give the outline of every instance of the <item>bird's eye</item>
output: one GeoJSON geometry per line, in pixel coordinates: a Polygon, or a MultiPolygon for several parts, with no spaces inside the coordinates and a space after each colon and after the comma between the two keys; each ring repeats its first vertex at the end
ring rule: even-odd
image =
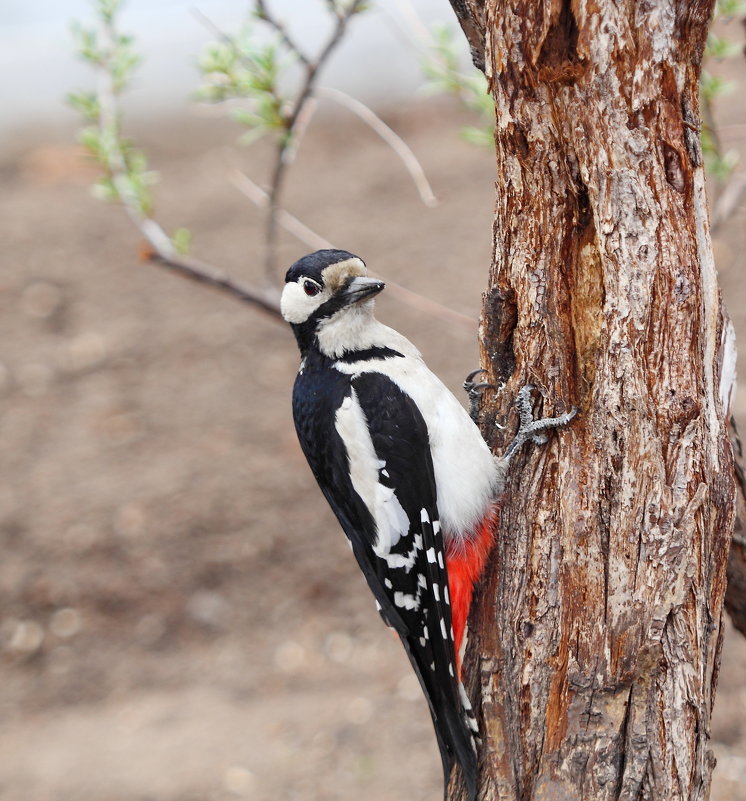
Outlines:
{"type": "Polygon", "coordinates": [[[319,286],[315,282],[308,280],[304,280],[303,287],[305,294],[312,297],[317,295],[321,290],[319,286]]]}

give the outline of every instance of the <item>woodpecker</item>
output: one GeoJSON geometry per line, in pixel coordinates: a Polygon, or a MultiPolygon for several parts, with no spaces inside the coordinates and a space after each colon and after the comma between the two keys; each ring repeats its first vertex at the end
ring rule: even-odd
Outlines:
{"type": "Polygon", "coordinates": [[[345,250],[320,250],[296,261],[286,273],[280,313],[293,329],[302,358],[293,391],[293,416],[300,444],[321,490],[341,524],[386,624],[397,632],[427,698],[442,759],[446,788],[454,763],[459,763],[471,801],[476,798],[476,750],[477,724],[461,680],[461,652],[474,585],[482,573],[492,542],[498,498],[503,490],[508,461],[524,441],[544,442],[546,429],[566,424],[574,413],[533,421],[529,386],[518,395],[521,424],[517,436],[502,458],[494,458],[474,421],[446,386],[428,369],[416,347],[402,335],[374,319],[374,298],[385,286],[382,281],[368,277],[364,261],[345,250]]]}

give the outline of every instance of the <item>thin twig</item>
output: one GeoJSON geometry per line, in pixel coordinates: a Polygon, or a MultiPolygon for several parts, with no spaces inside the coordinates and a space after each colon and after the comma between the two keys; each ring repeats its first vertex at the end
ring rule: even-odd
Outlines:
{"type": "Polygon", "coordinates": [[[403,29],[406,33],[410,35],[410,41],[421,47],[423,43],[426,48],[432,47],[434,43],[432,34],[425,23],[423,22],[410,0],[399,0],[397,7],[399,12],[405,20],[406,24],[403,29]]]}
{"type": "Polygon", "coordinates": [[[269,12],[267,8],[264,0],[255,0],[255,4],[256,10],[255,14],[257,18],[265,22],[272,27],[276,31],[287,48],[304,66],[309,67],[311,63],[309,59],[289,34],[286,27],[269,12]]]}
{"type": "Polygon", "coordinates": [[[355,98],[337,89],[329,87],[317,87],[316,94],[320,96],[330,98],[355,114],[386,142],[401,160],[411,177],[423,202],[430,207],[436,206],[438,202],[434,194],[421,165],[413,152],[402,138],[367,106],[355,98]]]}
{"type": "Polygon", "coordinates": [[[392,297],[396,297],[400,302],[425,314],[441,320],[449,320],[453,323],[457,324],[473,333],[478,323],[478,319],[454,310],[438,302],[414,292],[385,278],[386,287],[392,297]]]}
{"type": "Polygon", "coordinates": [[[145,257],[151,262],[168,269],[180,276],[211,287],[231,296],[235,299],[248,303],[277,318],[281,318],[279,299],[279,293],[272,288],[262,290],[240,281],[235,280],[222,271],[203,262],[165,254],[156,250],[145,251],[145,257]]]}
{"type": "MultiPolygon", "coordinates": [[[[278,293],[259,289],[234,280],[221,271],[207,264],[182,257],[177,251],[170,238],[159,224],[144,212],[127,178],[127,167],[125,158],[120,147],[119,115],[117,105],[117,95],[109,59],[104,58],[100,66],[97,93],[100,111],[98,124],[102,135],[107,141],[107,167],[114,187],[130,219],[143,235],[149,245],[144,255],[151,262],[167,268],[184,277],[211,286],[240,300],[251,304],[276,317],[280,316],[278,293]]],[[[101,20],[98,25],[104,53],[111,54],[116,34],[112,23],[101,20]]]]}
{"type": "MultiPolygon", "coordinates": [[[[449,320],[472,331],[479,322],[474,318],[456,311],[438,302],[413,292],[385,277],[387,292],[400,302],[425,314],[449,320]]],[[[306,245],[315,249],[334,248],[333,244],[322,237],[284,209],[278,209],[277,218],[278,224],[306,245]]],[[[232,169],[228,178],[238,190],[259,207],[265,207],[269,201],[269,194],[238,169],[232,169]]]]}
{"type": "MultiPolygon", "coordinates": [[[[330,249],[334,247],[332,243],[322,237],[307,226],[300,220],[281,207],[277,212],[278,223],[286,230],[306,245],[316,250],[321,249],[330,249]]],[[[232,169],[229,174],[229,180],[240,192],[260,208],[266,208],[269,203],[269,194],[244,173],[237,169],[232,169]]]]}
{"type": "MultiPolygon", "coordinates": [[[[264,243],[264,265],[265,277],[269,286],[277,286],[277,242],[281,199],[288,167],[293,162],[298,146],[298,139],[303,133],[313,113],[313,108],[308,108],[319,72],[343,37],[350,19],[357,13],[365,0],[353,0],[347,7],[342,9],[332,2],[326,3],[336,23],[328,39],[315,60],[309,59],[290,36],[286,28],[269,12],[265,0],[254,0],[255,16],[269,25],[278,33],[285,45],[303,64],[305,71],[301,86],[285,117],[282,134],[278,137],[270,180],[269,200],[264,243]]],[[[237,57],[242,58],[242,54],[234,39],[219,28],[201,12],[197,11],[197,15],[221,40],[232,48],[237,57]]]]}
{"type": "Polygon", "coordinates": [[[347,8],[341,11],[332,5],[336,19],[336,24],[329,38],[314,62],[307,63],[304,80],[287,118],[284,135],[279,138],[270,184],[269,207],[265,239],[265,274],[270,283],[274,283],[276,279],[276,246],[278,222],[277,217],[287,169],[292,158],[293,150],[290,146],[305,104],[311,95],[319,72],[343,37],[350,19],[355,15],[364,0],[354,0],[347,8]]]}
{"type": "Polygon", "coordinates": [[[292,164],[298,152],[304,136],[317,109],[318,104],[315,98],[311,95],[306,101],[296,121],[294,134],[288,145],[286,153],[286,161],[288,165],[292,164]]]}

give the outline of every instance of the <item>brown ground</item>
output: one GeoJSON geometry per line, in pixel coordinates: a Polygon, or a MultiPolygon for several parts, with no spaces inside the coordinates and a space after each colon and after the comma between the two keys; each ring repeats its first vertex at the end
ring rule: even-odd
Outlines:
{"type": "MultiPolygon", "coordinates": [[[[136,261],[137,237],[120,211],[89,198],[84,186],[88,177],[62,139],[52,136],[36,145],[18,147],[1,159],[0,232],[4,259],[0,280],[0,463],[5,481],[0,489],[0,655],[3,679],[0,685],[0,800],[7,801],[202,801],[206,799],[408,801],[440,797],[440,763],[425,706],[400,647],[382,626],[345,543],[299,452],[291,425],[289,393],[298,360],[289,330],[241,305],[136,261]]],[[[457,140],[458,115],[435,105],[403,113],[393,122],[421,159],[442,202],[434,211],[422,206],[396,159],[374,136],[354,122],[312,129],[294,171],[287,205],[306,223],[340,246],[359,253],[382,275],[475,316],[490,249],[492,157],[457,140]]],[[[163,178],[157,205],[168,226],[191,225],[196,253],[245,278],[259,275],[260,214],[225,183],[223,143],[233,140],[219,125],[192,121],[164,125],[146,143],[163,178]]],[[[733,633],[726,645],[713,737],[719,761],[712,799],[730,801],[746,796],[746,641],[733,633]]],[[[477,360],[474,331],[413,310],[383,293],[378,314],[418,342],[430,364],[454,389],[477,360]]],[[[742,215],[717,246],[729,306],[743,329],[745,284],[732,265],[746,248],[742,215]]],[[[263,150],[240,154],[249,173],[261,179],[263,150]]],[[[280,255],[287,264],[307,249],[287,238],[280,255]]]]}

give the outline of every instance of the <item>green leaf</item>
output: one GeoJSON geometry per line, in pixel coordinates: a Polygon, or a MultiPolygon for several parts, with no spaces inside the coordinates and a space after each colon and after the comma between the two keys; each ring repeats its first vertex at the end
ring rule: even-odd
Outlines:
{"type": "Polygon", "coordinates": [[[732,173],[739,161],[738,153],[731,149],[722,156],[716,152],[705,154],[705,164],[708,175],[720,183],[725,183],[732,173]]]}
{"type": "Polygon", "coordinates": [[[494,133],[494,128],[481,128],[474,126],[468,126],[460,130],[462,138],[469,143],[484,147],[493,148],[495,144],[494,133]]]}
{"type": "Polygon", "coordinates": [[[80,91],[67,93],[66,102],[86,119],[93,122],[97,121],[100,115],[100,110],[97,95],[93,92],[80,91]]]}
{"type": "Polygon", "coordinates": [[[99,64],[102,58],[102,54],[98,46],[97,34],[95,29],[83,27],[79,22],[73,22],[71,26],[71,31],[74,41],[74,46],[77,54],[85,60],[95,64],[99,64]]]}
{"type": "Polygon", "coordinates": [[[494,147],[494,102],[487,90],[487,80],[481,72],[470,66],[461,67],[461,58],[452,27],[436,23],[431,29],[431,33],[433,44],[422,65],[423,72],[428,79],[425,89],[428,93],[444,93],[456,96],[464,107],[476,113],[482,124],[466,127],[461,133],[465,140],[481,146],[494,147]]]}
{"type": "Polygon", "coordinates": [[[723,17],[734,17],[743,15],[746,11],[746,3],[742,2],[742,0],[717,0],[714,13],[714,18],[723,17]]]}
{"type": "Polygon", "coordinates": [[[237,122],[249,128],[255,128],[262,126],[263,122],[260,116],[245,108],[233,108],[230,113],[231,118],[237,122]]]}
{"type": "Polygon", "coordinates": [[[115,17],[121,6],[121,0],[96,0],[96,12],[105,22],[111,24],[114,20],[115,17]]]}
{"type": "Polygon", "coordinates": [[[703,70],[700,82],[700,89],[703,99],[707,102],[711,102],[718,97],[731,93],[737,88],[737,84],[726,80],[720,77],[703,70]]]}
{"type": "Polygon", "coordinates": [[[192,240],[192,233],[188,228],[182,227],[175,231],[172,237],[172,243],[177,252],[181,255],[187,255],[190,249],[192,240]]]}
{"type": "Polygon", "coordinates": [[[78,134],[78,140],[83,147],[102,165],[106,165],[105,151],[102,145],[101,134],[97,126],[90,126],[82,129],[78,134]]]}
{"type": "Polygon", "coordinates": [[[741,49],[741,45],[730,40],[724,37],[721,37],[712,32],[709,32],[705,52],[705,56],[719,60],[730,58],[740,53],[741,49]]]}
{"type": "Polygon", "coordinates": [[[105,177],[98,180],[92,185],[91,190],[92,195],[97,198],[109,202],[119,200],[119,194],[110,177],[105,177]]]}

